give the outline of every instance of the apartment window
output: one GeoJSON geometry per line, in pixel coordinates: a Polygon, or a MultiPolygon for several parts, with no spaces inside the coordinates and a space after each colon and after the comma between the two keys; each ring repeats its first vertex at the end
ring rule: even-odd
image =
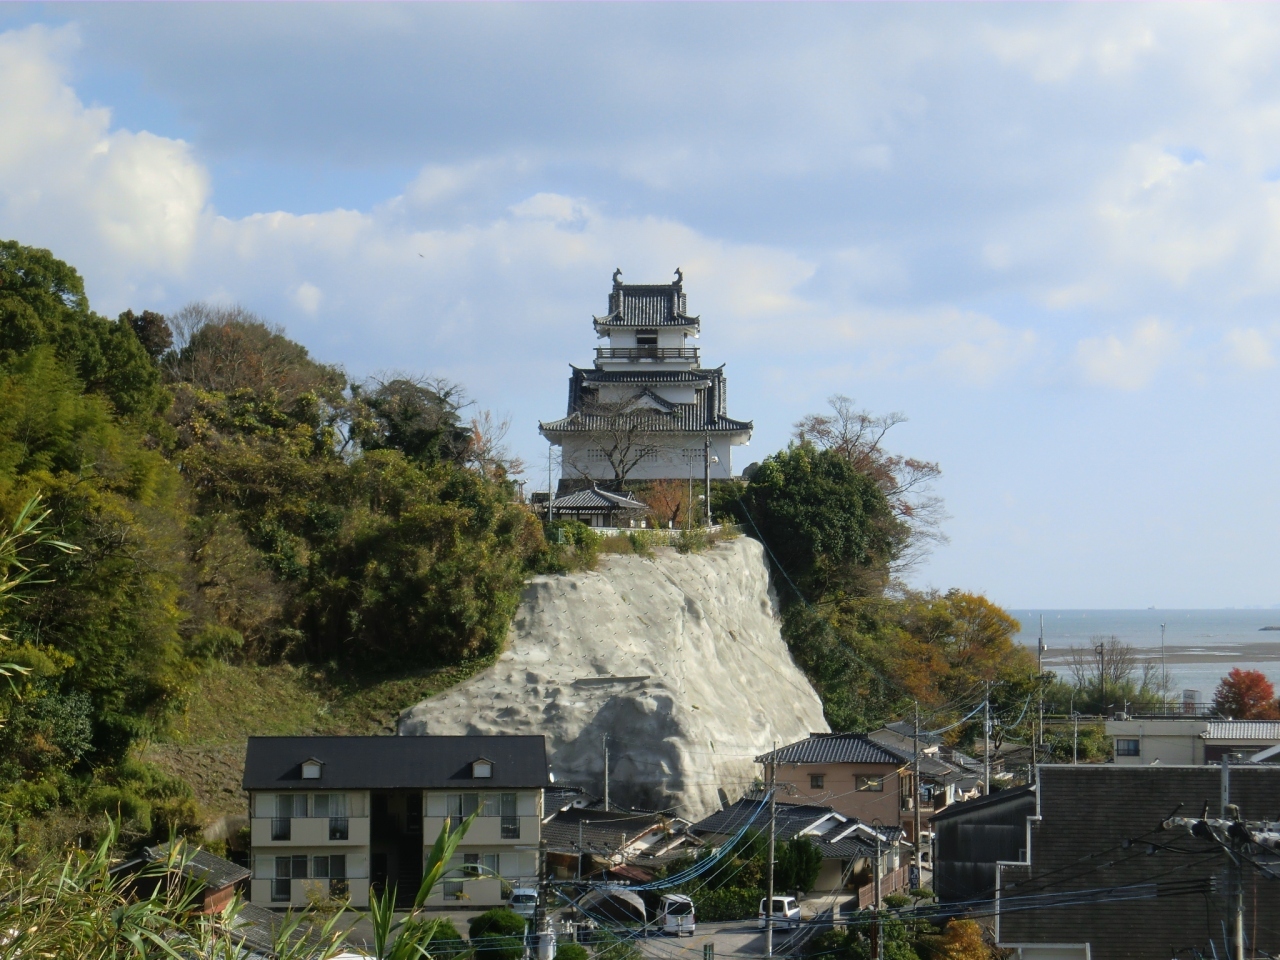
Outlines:
{"type": "Polygon", "coordinates": [[[497,854],[464,853],[464,870],[466,874],[482,877],[494,877],[498,875],[498,868],[499,858],[497,854]]]}
{"type": "Polygon", "coordinates": [[[315,794],[313,801],[313,816],[318,818],[335,817],[345,818],[349,815],[348,811],[347,798],[346,794],[315,794]]]}
{"type": "Polygon", "coordinates": [[[874,792],[883,792],[884,788],[884,777],[860,776],[856,776],[856,788],[859,791],[874,792]]]}
{"type": "Polygon", "coordinates": [[[502,793],[501,798],[501,814],[500,835],[502,839],[520,839],[520,820],[517,814],[517,795],[513,793],[502,793]]]}
{"type": "Polygon", "coordinates": [[[1127,756],[1136,757],[1140,756],[1140,741],[1136,739],[1117,738],[1115,742],[1115,752],[1117,756],[1127,756]]]}
{"type": "Polygon", "coordinates": [[[476,813],[479,807],[479,793],[468,793],[464,794],[446,794],[446,815],[452,818],[462,819],[476,813]]]}
{"type": "Polygon", "coordinates": [[[312,868],[312,877],[319,879],[346,879],[346,854],[333,854],[331,855],[318,855],[313,857],[312,868]]]}
{"type": "Polygon", "coordinates": [[[291,821],[293,817],[306,817],[307,811],[307,798],[305,794],[281,794],[276,797],[276,814],[271,823],[271,840],[276,841],[287,841],[291,839],[291,821]]]}
{"type": "Polygon", "coordinates": [[[307,878],[307,857],[303,855],[275,857],[275,876],[272,882],[271,896],[272,902],[287,902],[291,900],[291,880],[307,878]]]}
{"type": "Polygon", "coordinates": [[[811,774],[809,778],[810,780],[810,788],[813,790],[819,790],[824,789],[825,775],[823,774],[811,774]]]}
{"type": "Polygon", "coordinates": [[[443,882],[443,896],[447,899],[455,899],[460,897],[464,892],[464,885],[462,881],[448,880],[443,882]]]}

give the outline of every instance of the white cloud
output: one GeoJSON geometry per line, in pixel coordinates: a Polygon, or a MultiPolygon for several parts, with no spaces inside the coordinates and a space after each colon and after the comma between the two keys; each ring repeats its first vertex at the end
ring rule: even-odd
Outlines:
{"type": "Polygon", "coordinates": [[[314,316],[317,312],[323,299],[323,293],[319,288],[309,282],[303,282],[294,289],[292,299],[304,313],[314,316]]]}
{"type": "Polygon", "coordinates": [[[140,269],[180,271],[187,265],[195,245],[209,190],[208,176],[182,141],[110,128],[110,112],[103,108],[85,108],[65,81],[65,62],[78,43],[73,28],[50,29],[35,26],[0,34],[0,219],[7,233],[33,243],[58,246],[67,258],[83,265],[101,264],[133,271],[140,269]]]}
{"type": "Polygon", "coordinates": [[[1125,390],[1134,390],[1147,386],[1161,368],[1176,352],[1182,338],[1170,325],[1157,318],[1150,318],[1135,326],[1128,337],[1123,338],[1114,334],[1104,337],[1082,339],[1077,346],[1077,359],[1087,379],[1096,383],[1125,390]]]}
{"type": "Polygon", "coordinates": [[[1224,335],[1223,342],[1229,360],[1234,364],[1246,370],[1253,371],[1265,370],[1275,366],[1276,360],[1272,353],[1270,338],[1257,328],[1233,328],[1224,335]]]}

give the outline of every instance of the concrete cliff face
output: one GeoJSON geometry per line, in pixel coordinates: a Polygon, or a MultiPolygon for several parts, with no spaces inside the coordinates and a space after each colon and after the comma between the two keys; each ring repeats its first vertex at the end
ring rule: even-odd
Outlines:
{"type": "Polygon", "coordinates": [[[507,650],[496,665],[453,689],[404,711],[399,720],[399,734],[545,734],[556,781],[600,791],[603,785],[603,736],[608,735],[611,800],[694,819],[720,807],[722,794],[736,800],[760,772],[752,758],[772,748],[827,729],[818,696],[792,660],[779,631],[776,605],[760,543],[742,537],[695,555],[664,552],[652,560],[631,556],[604,556],[597,572],[533,578],[513,622],[507,650]]]}

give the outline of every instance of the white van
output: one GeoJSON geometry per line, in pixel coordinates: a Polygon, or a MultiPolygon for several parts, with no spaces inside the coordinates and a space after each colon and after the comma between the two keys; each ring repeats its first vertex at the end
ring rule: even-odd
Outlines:
{"type": "MultiPolygon", "coordinates": [[[[774,929],[788,929],[799,926],[801,921],[801,913],[798,903],[794,897],[786,896],[774,896],[773,901],[773,911],[774,929]]],[[[768,898],[763,898],[760,902],[758,916],[758,925],[760,929],[766,929],[766,907],[768,898]]]]}
{"type": "Polygon", "coordinates": [[[538,898],[538,891],[533,888],[515,888],[512,892],[507,905],[510,910],[527,919],[532,919],[536,913],[538,898]]]}
{"type": "Polygon", "coordinates": [[[695,931],[695,907],[691,898],[684,895],[673,894],[663,896],[660,903],[658,919],[660,931],[667,934],[694,936],[695,931]]]}

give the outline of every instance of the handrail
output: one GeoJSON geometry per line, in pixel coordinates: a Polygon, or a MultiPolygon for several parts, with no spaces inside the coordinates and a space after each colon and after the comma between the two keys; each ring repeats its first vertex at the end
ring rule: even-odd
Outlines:
{"type": "Polygon", "coordinates": [[[641,346],[639,347],[596,347],[596,355],[598,360],[611,360],[651,359],[664,360],[669,359],[698,361],[700,348],[641,346]]]}

